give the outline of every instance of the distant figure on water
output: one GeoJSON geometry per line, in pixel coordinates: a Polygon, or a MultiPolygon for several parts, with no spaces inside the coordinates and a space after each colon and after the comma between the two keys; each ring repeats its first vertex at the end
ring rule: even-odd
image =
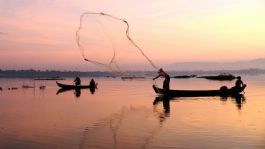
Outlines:
{"type": "Polygon", "coordinates": [[[157,76],[154,78],[152,79],[154,80],[160,77],[161,77],[165,78],[163,84],[163,89],[165,94],[167,94],[170,89],[170,85],[169,87],[170,83],[170,77],[161,67],[158,72],[158,76],[157,76]]]}
{"type": "Polygon", "coordinates": [[[76,86],[81,85],[81,79],[78,77],[76,77],[74,81],[74,82],[76,86]]]}
{"type": "Polygon", "coordinates": [[[242,81],[240,76],[239,76],[235,78],[237,78],[237,79],[235,83],[235,84],[234,88],[239,91],[244,90],[244,89],[246,86],[247,85],[242,82],[244,81],[242,81]]]}
{"type": "Polygon", "coordinates": [[[90,82],[90,88],[96,88],[96,84],[93,78],[92,78],[90,82]]]}
{"type": "Polygon", "coordinates": [[[93,77],[90,82],[90,90],[91,94],[94,94],[96,89],[97,89],[97,84],[94,80],[93,77]]]}

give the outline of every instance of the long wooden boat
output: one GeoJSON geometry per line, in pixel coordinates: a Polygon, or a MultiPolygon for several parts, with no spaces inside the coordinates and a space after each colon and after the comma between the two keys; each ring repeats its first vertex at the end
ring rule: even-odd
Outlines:
{"type": "Polygon", "coordinates": [[[63,84],[56,81],[57,85],[61,88],[66,90],[69,89],[81,89],[90,88],[90,85],[73,85],[63,84]]]}
{"type": "Polygon", "coordinates": [[[245,84],[241,89],[237,89],[233,88],[229,89],[225,86],[222,87],[218,90],[170,90],[166,93],[164,93],[164,90],[153,85],[153,90],[154,88],[155,93],[165,95],[171,97],[190,97],[207,96],[230,96],[237,95],[244,91],[244,90],[246,86],[245,84]]]}

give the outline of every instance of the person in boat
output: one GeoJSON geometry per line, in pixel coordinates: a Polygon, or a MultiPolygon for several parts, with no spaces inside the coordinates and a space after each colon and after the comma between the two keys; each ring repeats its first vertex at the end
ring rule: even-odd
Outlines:
{"type": "Polygon", "coordinates": [[[74,82],[76,86],[81,85],[81,79],[78,77],[76,77],[74,81],[74,82]]]}
{"type": "Polygon", "coordinates": [[[96,88],[96,84],[93,78],[92,78],[90,82],[90,87],[92,88],[96,88]]]}
{"type": "Polygon", "coordinates": [[[157,76],[154,78],[152,79],[154,80],[160,77],[165,78],[163,84],[164,95],[165,94],[167,94],[169,92],[170,88],[169,84],[170,86],[170,77],[161,67],[158,72],[158,76],[157,76]]]}
{"type": "Polygon", "coordinates": [[[246,87],[246,84],[242,83],[244,82],[242,81],[240,76],[238,76],[236,81],[235,84],[234,88],[239,91],[240,91],[246,87]]]}

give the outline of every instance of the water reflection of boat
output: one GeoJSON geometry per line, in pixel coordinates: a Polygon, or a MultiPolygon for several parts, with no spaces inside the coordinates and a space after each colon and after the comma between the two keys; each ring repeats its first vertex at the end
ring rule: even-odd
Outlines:
{"type": "Polygon", "coordinates": [[[246,97],[245,99],[244,95],[240,94],[238,96],[232,97],[235,98],[236,104],[239,110],[241,110],[242,106],[242,104],[246,101],[246,97]]]}
{"type": "MultiPolygon", "coordinates": [[[[218,90],[169,90],[169,93],[168,91],[167,96],[172,97],[190,97],[207,96],[232,96],[237,95],[244,91],[245,87],[245,86],[239,90],[233,88],[229,89],[227,87],[223,86],[218,90]]],[[[153,90],[154,88],[155,93],[164,95],[164,90],[160,88],[156,87],[158,86],[153,85],[153,90]]]]}
{"type": "MultiPolygon", "coordinates": [[[[166,96],[160,95],[162,96],[157,96],[153,102],[153,105],[156,105],[160,103],[163,103],[164,110],[165,114],[169,114],[170,110],[170,101],[173,100],[184,100],[188,99],[190,100],[194,98],[185,98],[187,97],[181,98],[177,98],[179,97],[174,98],[166,96]]],[[[238,95],[229,96],[231,97],[226,96],[222,96],[221,95],[220,100],[225,102],[229,99],[234,100],[236,105],[239,111],[240,109],[241,111],[242,105],[246,100],[245,96],[242,94],[236,94],[238,95]]],[[[210,98],[205,98],[208,99],[210,98]]]]}
{"type": "Polygon", "coordinates": [[[156,107],[161,101],[163,104],[163,110],[164,108],[163,112],[159,111],[154,108],[154,112],[157,113],[158,117],[160,121],[161,126],[163,122],[169,117],[170,117],[170,100],[173,98],[169,98],[164,96],[158,96],[158,98],[157,96],[153,102],[154,107],[156,107]]]}
{"type": "MultiPolygon", "coordinates": [[[[75,95],[79,95],[79,97],[81,93],[81,89],[77,88],[78,89],[68,88],[60,88],[57,92],[56,94],[59,95],[57,94],[63,93],[69,91],[73,91],[74,90],[75,91],[75,95]]],[[[92,95],[93,93],[94,95],[96,88],[87,88],[85,89],[89,89],[92,95]]]]}
{"type": "MultiPolygon", "coordinates": [[[[240,110],[241,110],[243,102],[244,104],[246,100],[246,99],[244,95],[242,94],[236,94],[238,95],[231,96],[232,100],[234,100],[236,105],[239,111],[240,110]]],[[[226,100],[227,100],[227,97],[222,98],[226,100]]]]}
{"type": "Polygon", "coordinates": [[[69,89],[62,88],[58,89],[58,90],[56,94],[64,93],[65,92],[75,90],[73,89],[69,89]]]}
{"type": "MultiPolygon", "coordinates": [[[[71,91],[74,89],[64,89],[62,88],[58,90],[56,94],[57,95],[61,93],[68,92],[66,91],[71,91]]],[[[75,89],[74,92],[74,94],[77,98],[81,96],[81,89],[75,89]]]]}

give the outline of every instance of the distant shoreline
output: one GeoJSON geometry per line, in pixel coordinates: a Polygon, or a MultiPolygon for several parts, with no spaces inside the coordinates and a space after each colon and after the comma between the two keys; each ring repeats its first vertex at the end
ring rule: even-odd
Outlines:
{"type": "MultiPolygon", "coordinates": [[[[114,73],[116,72],[106,71],[68,71],[48,70],[42,71],[44,70],[37,70],[29,69],[27,70],[0,70],[0,78],[44,78],[63,77],[61,78],[70,77],[77,77],[75,76],[84,77],[114,77],[121,76],[121,75],[114,73]]],[[[229,70],[211,70],[207,71],[203,70],[185,71],[166,71],[171,75],[216,75],[226,73],[226,74],[243,75],[260,75],[265,74],[265,69],[256,69],[255,68],[251,69],[229,70]]],[[[124,71],[123,73],[122,71],[122,76],[145,76],[145,77],[157,75],[157,71],[124,71]]]]}

